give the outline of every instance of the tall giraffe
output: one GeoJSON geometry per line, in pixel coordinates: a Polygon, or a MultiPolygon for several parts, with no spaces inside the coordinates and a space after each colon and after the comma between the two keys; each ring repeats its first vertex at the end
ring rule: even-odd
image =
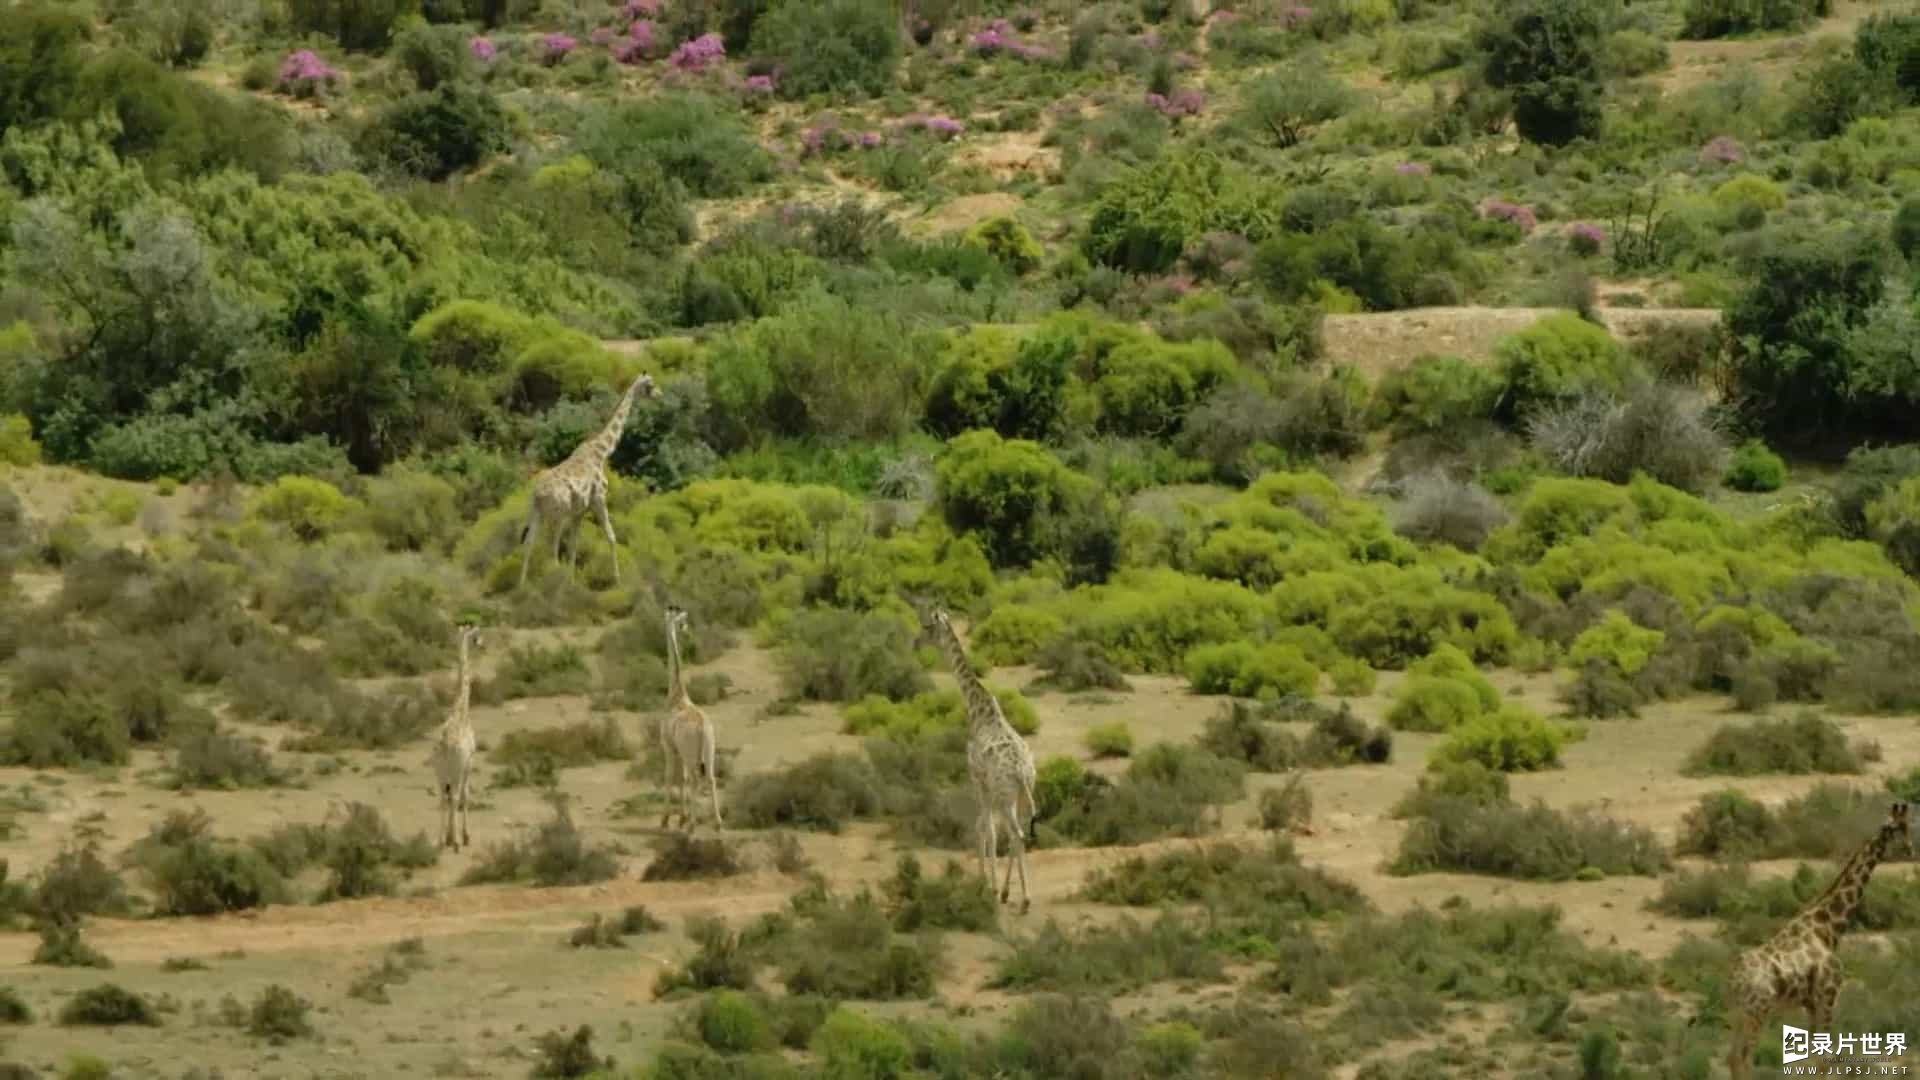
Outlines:
{"type": "Polygon", "coordinates": [[[995,877],[1000,822],[1004,821],[1012,851],[999,894],[1000,903],[1007,904],[1016,865],[1022,890],[1022,914],[1030,909],[1029,881],[1025,856],[1026,837],[1035,815],[1034,787],[1037,772],[1030,749],[1006,719],[997,699],[974,675],[961,642],[946,611],[935,608],[922,608],[922,628],[937,641],[962,691],[968,722],[967,760],[978,803],[976,834],[982,870],[990,889],[995,877]]]}
{"type": "Polygon", "coordinates": [[[535,475],[530,496],[527,520],[522,532],[523,562],[518,585],[524,587],[534,543],[543,520],[553,533],[553,558],[558,562],[562,540],[570,538],[570,568],[577,568],[579,526],[588,510],[595,514],[612,550],[614,577],[617,584],[620,573],[617,542],[606,504],[608,482],[604,466],[622,437],[632,404],[638,394],[657,399],[661,395],[653,379],[643,372],[628,386],[605,427],[581,443],[565,460],[535,475]]]}
{"type": "Polygon", "coordinates": [[[454,703],[447,718],[440,727],[430,760],[436,776],[436,785],[443,821],[442,846],[458,850],[461,845],[470,845],[468,830],[468,799],[473,758],[478,747],[470,716],[472,670],[470,650],[482,646],[479,628],[463,622],[458,628],[458,685],[454,703]],[[455,842],[454,826],[456,810],[459,818],[459,843],[455,842]]]}
{"type": "Polygon", "coordinates": [[[1751,1077],[1753,1051],[1761,1028],[1776,1009],[1797,1004],[1808,1010],[1810,1031],[1830,1031],[1833,1010],[1845,979],[1836,954],[1838,940],[1861,897],[1877,864],[1891,852],[1914,853],[1907,802],[1894,802],[1883,824],[1841,869],[1834,882],[1766,942],[1741,954],[1735,961],[1727,995],[1733,1014],[1733,1038],[1727,1066],[1733,1080],[1751,1077]]]}
{"type": "MultiPolygon", "coordinates": [[[[659,726],[659,735],[666,757],[666,785],[675,788],[682,827],[690,827],[692,822],[693,771],[697,768],[706,774],[716,830],[723,827],[717,792],[715,729],[704,711],[695,705],[686,689],[679,637],[687,628],[690,616],[683,609],[670,605],[665,610],[670,685],[666,711],[659,726]]],[[[674,807],[670,806],[661,820],[663,829],[673,817],[674,807]]]]}

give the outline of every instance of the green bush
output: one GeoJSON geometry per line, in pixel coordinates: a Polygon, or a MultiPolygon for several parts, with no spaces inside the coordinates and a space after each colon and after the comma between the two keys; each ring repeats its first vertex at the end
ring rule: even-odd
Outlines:
{"type": "Polygon", "coordinates": [[[936,501],[949,527],[978,538],[994,566],[1022,566],[1060,549],[1063,519],[1098,494],[1090,481],[1069,469],[1039,444],[1024,439],[1006,440],[991,430],[970,431],[951,440],[936,464],[936,501]]]}
{"type": "Polygon", "coordinates": [[[63,1026],[110,1026],[129,1025],[160,1026],[159,1016],[153,1005],[145,997],[111,983],[103,983],[79,991],[63,1005],[57,1020],[63,1026]]]}
{"type": "Polygon", "coordinates": [[[875,97],[886,93],[893,86],[893,71],[900,49],[900,34],[895,12],[877,0],[830,0],[816,4],[775,4],[752,23],[751,50],[756,58],[777,63],[781,73],[777,88],[784,97],[801,98],[826,93],[875,97]]]}
{"type": "Polygon", "coordinates": [[[17,414],[0,414],[0,464],[21,467],[37,465],[41,459],[41,448],[33,437],[31,424],[27,417],[17,414]]]}
{"type": "Polygon", "coordinates": [[[1172,151],[1122,174],[1104,187],[1092,207],[1081,246],[1087,258],[1094,263],[1136,273],[1160,273],[1171,269],[1190,243],[1210,231],[1239,232],[1256,241],[1272,194],[1243,172],[1208,151],[1172,151]]]}
{"type": "Polygon", "coordinates": [[[1480,716],[1453,730],[1443,742],[1434,748],[1431,760],[1437,764],[1476,762],[1500,771],[1533,771],[1560,767],[1559,751],[1570,735],[1563,725],[1543,719],[1518,704],[1507,704],[1497,711],[1480,716]]]}
{"type": "Polygon", "coordinates": [[[904,1035],[886,1024],[845,1008],[835,1008],[825,1019],[812,1038],[809,1048],[821,1063],[826,1075],[838,1077],[888,1077],[909,1075],[913,1060],[913,1046],[904,1035]]]}
{"type": "Polygon", "coordinates": [[[1749,723],[1722,725],[1688,757],[1682,771],[1693,776],[1716,775],[1747,776],[1767,774],[1852,774],[1862,771],[1860,756],[1834,721],[1810,712],[1802,712],[1791,718],[1757,720],[1749,723]]]}
{"type": "Polygon", "coordinates": [[[1185,668],[1194,690],[1202,694],[1226,694],[1264,699],[1274,699],[1290,695],[1311,696],[1317,688],[1319,672],[1297,647],[1284,644],[1257,646],[1241,641],[1198,646],[1187,654],[1185,668]]]}
{"type": "Polygon", "coordinates": [[[587,110],[574,143],[589,160],[623,180],[636,194],[649,166],[694,195],[705,198],[737,197],[774,175],[774,163],[737,110],[719,99],[699,92],[677,92],[623,101],[587,110]]]}
{"type": "Polygon", "coordinates": [[[1560,812],[1537,800],[1525,808],[1501,798],[1495,801],[1457,795],[1431,794],[1422,800],[1418,814],[1410,821],[1389,869],[1397,876],[1437,872],[1472,873],[1508,878],[1564,881],[1595,874],[1654,876],[1671,865],[1668,856],[1651,829],[1614,820],[1589,809],[1560,812]]]}
{"type": "Polygon", "coordinates": [[[1497,414],[1509,420],[1524,418],[1545,407],[1570,401],[1583,391],[1594,388],[1609,389],[1619,386],[1624,372],[1625,355],[1606,329],[1595,325],[1570,312],[1554,312],[1499,342],[1494,349],[1496,366],[1502,385],[1497,414]]]}
{"type": "Polygon", "coordinates": [[[1398,435],[1443,434],[1457,431],[1473,421],[1489,419],[1503,387],[1499,375],[1482,364],[1454,355],[1427,355],[1389,373],[1379,381],[1374,392],[1373,407],[1377,420],[1390,424],[1398,435]]]}
{"type": "Polygon", "coordinates": [[[1517,130],[1523,139],[1549,146],[1563,145],[1581,137],[1595,138],[1601,130],[1601,61],[1605,28],[1600,7],[1580,0],[1510,0],[1486,16],[1477,34],[1476,45],[1483,58],[1483,76],[1488,86],[1509,92],[1517,130]]]}
{"type": "Polygon", "coordinates": [[[1745,492],[1769,492],[1778,490],[1787,480],[1787,467],[1785,461],[1757,438],[1741,444],[1732,455],[1724,481],[1728,487],[1745,492]]]}
{"type": "Polygon", "coordinates": [[[1577,636],[1569,647],[1567,657],[1570,663],[1581,668],[1595,662],[1606,665],[1619,674],[1629,679],[1640,674],[1665,641],[1666,635],[1660,631],[1639,626],[1619,609],[1608,609],[1600,619],[1577,636]]]}
{"type": "Polygon", "coordinates": [[[691,1020],[704,1044],[721,1053],[740,1054],[772,1049],[776,1045],[773,1028],[752,997],[738,991],[722,989],[703,997],[691,1020]]]}
{"type": "Polygon", "coordinates": [[[1043,249],[1024,225],[1007,216],[999,216],[984,220],[969,228],[965,234],[966,242],[982,248],[1014,274],[1023,275],[1038,267],[1044,254],[1043,249]]]}
{"type": "Polygon", "coordinates": [[[1681,40],[1706,40],[1765,31],[1794,31],[1830,9],[1830,0],[1694,0],[1687,0],[1682,12],[1681,40]]]}
{"type": "Polygon", "coordinates": [[[898,615],[819,608],[796,612],[783,623],[777,633],[777,661],[787,694],[805,700],[851,702],[873,695],[896,700],[907,699],[930,688],[930,681],[911,650],[912,635],[898,615]]]}
{"type": "Polygon", "coordinates": [[[992,884],[977,874],[966,872],[957,861],[949,859],[941,876],[930,878],[924,874],[918,860],[908,853],[899,856],[894,877],[884,885],[888,908],[895,930],[907,933],[933,929],[987,932],[995,928],[998,920],[998,907],[992,884]]]}
{"type": "Polygon", "coordinates": [[[362,136],[364,151],[371,157],[401,171],[435,182],[476,166],[510,146],[510,131],[507,116],[496,97],[488,90],[466,81],[442,82],[432,90],[415,93],[386,105],[372,118],[362,136]]]}
{"type": "Polygon", "coordinates": [[[1084,734],[1084,741],[1089,751],[1097,758],[1126,757],[1132,753],[1134,742],[1132,733],[1125,721],[1113,721],[1091,725],[1084,734]]]}
{"type": "Polygon", "coordinates": [[[247,1031],[253,1036],[277,1045],[292,1039],[313,1036],[314,1030],[308,1016],[312,1004],[283,985],[275,984],[263,989],[253,1002],[248,1012],[247,1031]]]}
{"type": "Polygon", "coordinates": [[[473,67],[474,57],[469,45],[469,36],[461,27],[415,24],[406,27],[395,35],[391,55],[413,77],[416,90],[432,91],[442,84],[456,81],[466,75],[473,67]]]}

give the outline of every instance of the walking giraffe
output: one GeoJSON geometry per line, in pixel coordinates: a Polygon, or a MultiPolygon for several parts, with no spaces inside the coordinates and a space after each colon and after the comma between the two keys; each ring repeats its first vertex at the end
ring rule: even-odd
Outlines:
{"type": "Polygon", "coordinates": [[[468,800],[473,759],[478,747],[470,716],[472,670],[470,650],[482,646],[478,627],[463,622],[458,627],[458,648],[457,689],[454,703],[447,718],[440,727],[430,762],[434,770],[443,824],[441,846],[456,850],[471,843],[468,832],[468,800]],[[456,844],[454,828],[456,811],[459,819],[459,835],[456,844]]]}
{"type": "MultiPolygon", "coordinates": [[[[679,637],[688,627],[689,614],[677,606],[668,606],[665,613],[670,681],[667,708],[659,726],[659,737],[666,755],[667,784],[675,788],[682,827],[692,825],[693,773],[696,768],[703,772],[707,779],[716,830],[723,828],[717,793],[716,748],[714,727],[704,711],[693,703],[685,685],[679,637]]],[[[674,805],[669,807],[660,824],[665,828],[674,815],[674,805]]]]}
{"type": "Polygon", "coordinates": [[[553,533],[553,557],[558,563],[562,541],[569,538],[569,570],[577,568],[579,530],[582,517],[591,510],[596,516],[612,552],[614,581],[618,583],[620,575],[618,544],[606,504],[608,486],[605,465],[623,435],[633,401],[638,394],[657,399],[661,395],[653,379],[644,373],[636,377],[621,398],[608,422],[601,430],[581,443],[565,460],[535,475],[530,495],[527,521],[522,532],[523,560],[518,585],[524,587],[535,540],[543,520],[553,533]]]}
{"type": "Polygon", "coordinates": [[[1025,853],[1027,836],[1035,815],[1034,786],[1037,772],[1029,746],[1007,721],[996,697],[974,675],[961,642],[945,610],[920,607],[922,628],[935,639],[953,672],[963,695],[968,723],[967,757],[978,804],[976,835],[983,873],[990,889],[994,883],[1000,822],[1004,822],[1012,851],[1006,874],[998,893],[1000,903],[1008,903],[1014,869],[1018,869],[1022,893],[1021,913],[1030,910],[1030,891],[1025,853]]]}
{"type": "Polygon", "coordinates": [[[1907,802],[1894,802],[1881,826],[1841,869],[1834,882],[1767,941],[1742,953],[1735,961],[1726,996],[1732,1013],[1733,1034],[1728,1063],[1731,1080],[1747,1080],[1752,1074],[1752,1056],[1759,1033],[1775,1009],[1798,1004],[1808,1010],[1810,1031],[1830,1032],[1833,1009],[1846,979],[1837,958],[1838,939],[1863,895],[1876,865],[1891,853],[1914,854],[1907,802]]]}

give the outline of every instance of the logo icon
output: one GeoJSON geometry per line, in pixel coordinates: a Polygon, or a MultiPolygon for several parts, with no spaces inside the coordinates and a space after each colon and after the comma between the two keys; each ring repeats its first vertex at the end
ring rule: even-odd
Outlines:
{"type": "Polygon", "coordinates": [[[1807,1030],[1787,1025],[1782,1025],[1783,1063],[1791,1063],[1804,1060],[1810,1056],[1810,1038],[1807,1030]]]}

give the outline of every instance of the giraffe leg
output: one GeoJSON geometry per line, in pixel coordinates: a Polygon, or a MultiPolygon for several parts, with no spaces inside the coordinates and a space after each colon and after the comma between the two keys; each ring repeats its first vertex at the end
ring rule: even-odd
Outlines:
{"type": "Polygon", "coordinates": [[[1005,861],[1005,867],[999,893],[1000,903],[1008,903],[1011,885],[1017,861],[1017,837],[1010,836],[1009,841],[1010,848],[1009,856],[1005,861]]]}
{"type": "MultiPolygon", "coordinates": [[[[1027,913],[1030,908],[1030,890],[1026,859],[1026,843],[1018,817],[1020,801],[1017,797],[1013,802],[1012,811],[1009,818],[1012,853],[1010,862],[1018,868],[1022,894],[1021,914],[1027,913]]],[[[1003,902],[1007,899],[1010,889],[1012,866],[1008,875],[1009,881],[1002,891],[1003,902]]]]}
{"type": "Polygon", "coordinates": [[[713,746],[709,743],[706,748],[705,761],[705,768],[707,776],[716,832],[723,831],[723,826],[719,801],[717,795],[717,781],[716,754],[713,746]]]}
{"type": "Polygon", "coordinates": [[[1844,984],[1844,975],[1838,966],[1837,960],[1831,960],[1813,975],[1808,1004],[1811,1031],[1830,1032],[1834,1010],[1844,984]]]}
{"type": "Polygon", "coordinates": [[[1752,1073],[1752,1057],[1760,1026],[1760,1018],[1750,1011],[1743,1013],[1734,1023],[1728,1062],[1730,1080],[1750,1080],[1752,1073]]]}
{"type": "Polygon", "coordinates": [[[532,553],[538,532],[540,521],[540,516],[536,509],[529,513],[528,521],[523,539],[523,560],[519,578],[519,586],[524,587],[532,553]]]}
{"type": "Polygon", "coordinates": [[[453,825],[453,792],[450,784],[441,783],[440,807],[442,822],[442,847],[457,849],[453,825]]]}
{"type": "Polygon", "coordinates": [[[988,855],[989,838],[991,827],[988,804],[982,799],[981,809],[976,819],[976,852],[987,887],[991,890],[994,878],[988,855]]]}
{"type": "Polygon", "coordinates": [[[613,576],[616,586],[620,580],[620,564],[617,538],[613,529],[603,493],[597,493],[593,502],[593,508],[609,545],[613,568],[613,576]]]}
{"type": "Polygon", "coordinates": [[[470,780],[469,776],[463,775],[459,785],[457,806],[459,817],[460,842],[463,847],[471,847],[468,825],[468,807],[470,780]]]}

